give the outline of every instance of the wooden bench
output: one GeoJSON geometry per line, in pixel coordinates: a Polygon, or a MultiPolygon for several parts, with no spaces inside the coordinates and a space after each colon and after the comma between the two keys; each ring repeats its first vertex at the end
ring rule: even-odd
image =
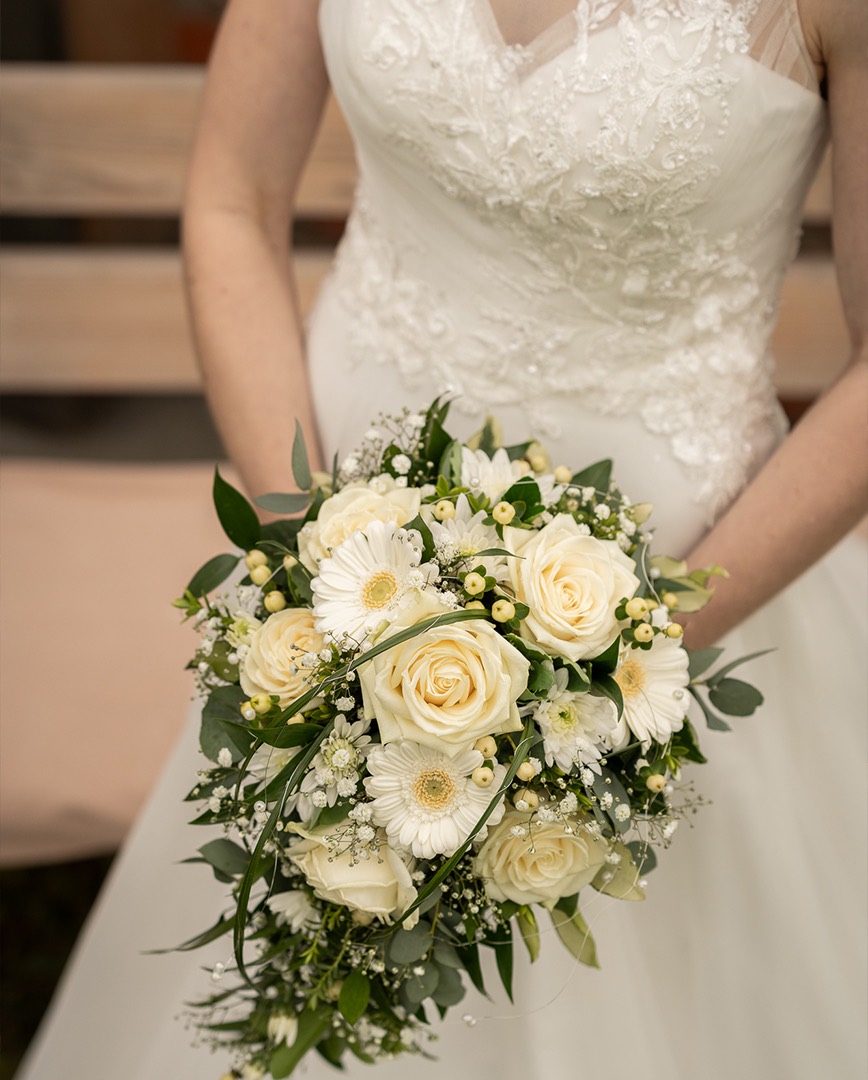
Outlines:
{"type": "MultiPolygon", "coordinates": [[[[184,668],[193,640],[167,602],[181,589],[195,563],[224,545],[208,504],[209,465],[107,465],[17,460],[2,461],[2,562],[5,633],[2,640],[3,748],[0,783],[1,860],[12,863],[52,860],[109,850],[121,840],[183,721],[183,701],[192,688],[184,668]]],[[[20,66],[0,71],[0,198],[5,215],[143,219],[177,217],[203,76],[200,67],[20,66]]],[[[0,251],[0,390],[20,394],[178,394],[199,390],[182,297],[180,259],[176,246],[7,246],[0,251]]],[[[800,258],[787,281],[778,336],[779,390],[792,409],[814,397],[846,358],[847,348],[830,257],[800,258]]],[[[299,193],[300,218],[340,222],[348,212],[356,179],[351,144],[334,104],[329,106],[299,193]]],[[[295,258],[302,304],[308,309],[332,255],[320,247],[302,247],[295,258]]],[[[827,230],[831,203],[826,169],[812,192],[805,219],[814,229],[827,230]]]]}

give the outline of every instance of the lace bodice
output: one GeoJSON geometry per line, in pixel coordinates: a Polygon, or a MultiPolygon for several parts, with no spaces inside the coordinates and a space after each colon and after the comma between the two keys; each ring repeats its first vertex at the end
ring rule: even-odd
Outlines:
{"type": "Polygon", "coordinates": [[[349,316],[349,364],[378,362],[398,370],[410,393],[450,388],[466,412],[517,407],[540,438],[562,436],[567,402],[596,416],[628,417],[662,438],[710,515],[728,502],[781,435],[781,423],[771,383],[768,349],[780,282],[796,246],[800,209],[824,139],[826,117],[790,0],[583,0],[526,45],[507,45],[488,0],[322,0],[321,27],[330,75],[357,142],[361,178],[357,203],[341,248],[333,289],[349,316]]]}

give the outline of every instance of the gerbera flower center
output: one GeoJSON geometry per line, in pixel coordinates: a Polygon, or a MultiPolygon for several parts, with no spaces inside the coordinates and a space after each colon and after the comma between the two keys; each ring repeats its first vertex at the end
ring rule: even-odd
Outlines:
{"type": "Polygon", "coordinates": [[[413,794],[418,804],[428,810],[442,810],[448,807],[456,796],[456,786],[450,775],[443,768],[432,768],[419,773],[413,785],[413,794]]]}
{"type": "Polygon", "coordinates": [[[628,697],[634,697],[643,693],[646,680],[646,673],[643,665],[634,659],[628,657],[620,665],[614,674],[615,679],[624,695],[628,697]]]}
{"type": "Polygon", "coordinates": [[[398,582],[392,570],[378,570],[367,579],[362,588],[362,604],[369,610],[376,610],[385,607],[391,602],[398,590],[398,582]]]}

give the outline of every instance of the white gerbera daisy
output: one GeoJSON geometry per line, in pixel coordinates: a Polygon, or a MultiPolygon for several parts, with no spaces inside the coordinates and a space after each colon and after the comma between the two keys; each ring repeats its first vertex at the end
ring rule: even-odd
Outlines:
{"type": "Polygon", "coordinates": [[[524,468],[517,462],[511,462],[506,449],[500,448],[490,457],[482,450],[473,451],[464,446],[462,450],[462,461],[461,484],[476,493],[486,495],[493,506],[522,473],[524,468]]]}
{"type": "Polygon", "coordinates": [[[392,522],[372,521],[362,529],[354,532],[319,563],[318,574],[312,579],[313,606],[316,630],[340,642],[347,636],[359,642],[378,624],[396,613],[406,595],[413,590],[421,589],[436,579],[438,572],[433,564],[420,565],[421,550],[415,538],[419,535],[398,527],[392,522]]]}
{"type": "Polygon", "coordinates": [[[555,683],[549,691],[548,698],[535,706],[535,718],[543,735],[546,763],[550,766],[555,764],[564,771],[586,766],[600,773],[599,761],[607,748],[605,744],[613,735],[617,720],[615,708],[609,699],[594,696],[589,693],[575,693],[567,690],[568,673],[564,668],[555,672],[555,683]]]}
{"type": "MultiPolygon", "coordinates": [[[[686,688],[689,682],[687,651],[675,640],[658,635],[648,650],[637,649],[627,646],[622,651],[618,666],[613,675],[622,692],[624,707],[620,734],[623,738],[625,724],[641,742],[644,750],[654,741],[665,744],[671,735],[682,728],[686,712],[686,688]]],[[[617,747],[624,739],[613,739],[613,745],[617,747]]]]}
{"type": "Polygon", "coordinates": [[[443,522],[431,521],[430,526],[437,554],[442,564],[447,565],[459,560],[467,560],[465,569],[473,569],[480,564],[484,566],[487,573],[499,581],[507,580],[508,574],[507,559],[503,556],[485,556],[475,560],[476,553],[491,548],[503,548],[503,543],[495,529],[483,523],[488,514],[482,510],[473,515],[467,497],[462,494],[456,502],[454,517],[443,522]]]}
{"type": "MultiPolygon", "coordinates": [[[[392,846],[411,852],[416,858],[430,858],[437,854],[452,855],[467,838],[502,782],[507,768],[502,765],[494,765],[494,779],[489,788],[479,787],[469,776],[483,761],[482,753],[475,750],[466,750],[451,758],[429,747],[405,740],[374,748],[367,760],[369,775],[364,782],[368,795],[372,797],[373,821],[385,828],[392,846]]],[[[493,826],[499,822],[505,810],[502,798],[486,824],[493,826]]]]}

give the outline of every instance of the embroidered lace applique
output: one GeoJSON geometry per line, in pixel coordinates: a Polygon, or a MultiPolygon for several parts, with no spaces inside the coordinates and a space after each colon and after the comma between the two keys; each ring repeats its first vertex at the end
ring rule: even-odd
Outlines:
{"type": "Polygon", "coordinates": [[[408,381],[454,389],[460,408],[521,404],[538,434],[555,434],[545,402],[569,392],[603,415],[637,415],[649,431],[668,437],[673,454],[694,480],[697,497],[717,510],[737,494],[758,454],[765,454],[782,430],[766,355],[783,260],[761,279],[751,260],[759,239],[783,210],[780,202],[730,231],[708,228],[704,216],[731,133],[730,96],[739,72],[729,59],[750,51],[749,25],[759,0],[579,1],[565,47],[537,56],[532,47],[504,45],[477,0],[455,0],[446,19],[439,0],[361,0],[371,31],[360,35],[355,62],[377,72],[370,89],[386,141],[442,193],[498,234],[505,257],[480,254],[474,276],[491,284],[466,312],[467,297],[432,293],[432,286],[408,267],[419,264],[413,238],[392,236],[389,223],[366,202],[364,170],[359,202],[342,246],[336,273],[340,296],[353,313],[351,334],[357,359],[395,364],[408,381]]]}

